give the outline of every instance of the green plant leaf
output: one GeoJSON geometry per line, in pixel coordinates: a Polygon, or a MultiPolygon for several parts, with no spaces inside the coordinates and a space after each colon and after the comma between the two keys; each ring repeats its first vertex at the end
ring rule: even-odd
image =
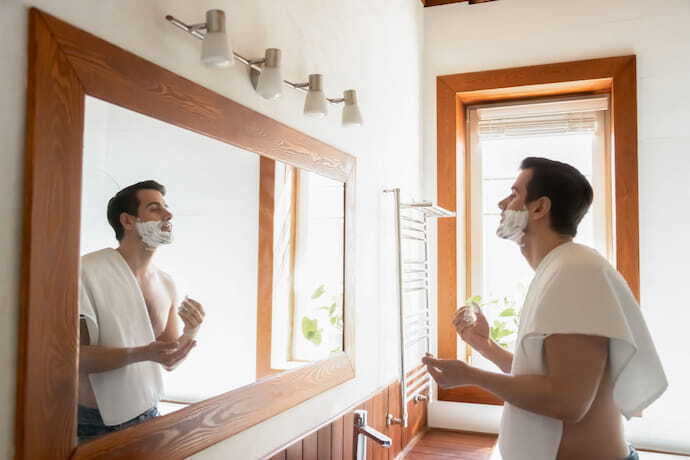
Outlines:
{"type": "Polygon", "coordinates": [[[465,303],[469,303],[473,302],[479,304],[480,304],[482,300],[482,297],[477,295],[470,297],[467,299],[466,299],[465,303]]]}
{"type": "Polygon", "coordinates": [[[324,294],[326,290],[324,285],[322,284],[315,290],[311,297],[311,299],[316,299],[320,297],[324,294]]]}
{"type": "Polygon", "coordinates": [[[504,317],[509,317],[516,316],[517,314],[516,310],[514,308],[510,307],[501,312],[499,316],[504,317]]]}
{"type": "Polygon", "coordinates": [[[322,329],[318,329],[318,319],[312,319],[305,316],[302,320],[302,332],[304,337],[308,340],[316,345],[320,345],[322,341],[322,329]]]}
{"type": "Polygon", "coordinates": [[[499,331],[498,331],[494,339],[496,341],[500,340],[500,339],[510,335],[514,332],[512,330],[508,330],[504,329],[499,331]]]}

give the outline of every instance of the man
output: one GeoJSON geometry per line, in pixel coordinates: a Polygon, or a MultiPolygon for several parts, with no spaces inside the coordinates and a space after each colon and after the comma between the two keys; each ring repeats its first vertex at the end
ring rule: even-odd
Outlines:
{"type": "Polygon", "coordinates": [[[514,356],[490,340],[488,322],[481,312],[477,312],[475,322],[465,306],[457,312],[453,322],[462,339],[501,369],[505,374],[488,372],[455,360],[437,360],[429,355],[423,360],[432,376],[441,387],[447,388],[464,385],[479,385],[505,400],[498,445],[504,460],[636,459],[637,455],[625,442],[621,414],[629,418],[651,404],[668,387],[665,376],[637,303],[625,281],[596,251],[573,242],[579,224],[592,202],[593,192],[585,177],[570,165],[541,158],[526,158],[509,196],[498,203],[503,215],[497,234],[519,244],[523,255],[535,271],[522,311],[514,356]]]}
{"type": "Polygon", "coordinates": [[[104,249],[83,256],[80,291],[80,339],[78,436],[81,441],[130,426],[158,415],[157,404],[163,392],[161,366],[170,371],[182,362],[196,343],[194,339],[203,320],[205,310],[197,301],[187,298],[180,302],[172,278],[152,263],[157,248],[172,241],[172,215],[165,201],[165,187],[154,181],[145,181],[127,187],[117,193],[108,203],[107,216],[119,243],[117,249],[104,249]],[[180,332],[177,319],[178,309],[185,328],[180,332]]]}

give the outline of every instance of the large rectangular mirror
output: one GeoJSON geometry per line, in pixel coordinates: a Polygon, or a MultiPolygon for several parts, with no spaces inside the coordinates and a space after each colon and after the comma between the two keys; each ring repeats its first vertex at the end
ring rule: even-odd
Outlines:
{"type": "Polygon", "coordinates": [[[185,457],[354,377],[352,337],[354,158],[246,108],[34,9],[31,13],[31,44],[27,147],[27,210],[17,428],[17,458],[118,458],[148,454],[160,459],[185,457]]]}
{"type": "Polygon", "coordinates": [[[81,236],[80,374],[77,434],[81,442],[163,415],[251,383],[266,375],[263,358],[273,373],[328,358],[332,353],[343,352],[344,184],[277,160],[262,159],[256,154],[88,96],[85,101],[81,236]],[[271,324],[258,329],[258,279],[271,277],[271,324]],[[259,237],[272,234],[272,249],[263,259],[273,259],[271,264],[259,264],[259,237]],[[257,342],[270,336],[270,356],[258,356],[257,342]],[[261,198],[260,181],[272,181],[273,187],[261,198]],[[260,213],[272,215],[271,228],[259,228],[271,223],[259,219],[260,213]],[[126,364],[118,359],[125,349],[132,354],[126,364]]]}

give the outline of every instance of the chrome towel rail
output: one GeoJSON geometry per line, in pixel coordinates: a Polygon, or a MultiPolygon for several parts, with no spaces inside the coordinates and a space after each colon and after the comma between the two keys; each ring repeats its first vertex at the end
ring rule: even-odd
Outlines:
{"type": "Polygon", "coordinates": [[[407,369],[406,355],[411,346],[424,341],[426,352],[430,351],[431,331],[431,320],[429,302],[430,277],[429,270],[429,243],[428,222],[430,218],[453,217],[454,213],[429,202],[415,203],[402,203],[400,199],[400,189],[396,188],[383,191],[394,195],[395,203],[395,217],[397,281],[397,290],[400,324],[400,397],[401,405],[399,419],[389,412],[386,423],[408,426],[408,416],[407,405],[410,401],[419,402],[427,399],[423,392],[430,388],[432,380],[423,366],[410,373],[407,369]],[[403,259],[403,242],[423,253],[423,257],[419,255],[403,259]],[[422,296],[423,307],[417,311],[406,311],[405,305],[411,300],[419,301],[422,296]],[[423,296],[411,294],[423,292],[423,296]],[[401,211],[406,211],[408,215],[403,215],[401,211]]]}

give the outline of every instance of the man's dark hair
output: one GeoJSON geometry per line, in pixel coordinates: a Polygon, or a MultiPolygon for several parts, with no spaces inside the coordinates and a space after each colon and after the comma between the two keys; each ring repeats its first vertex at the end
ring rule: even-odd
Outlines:
{"type": "Polygon", "coordinates": [[[164,186],[153,180],[147,180],[129,186],[121,190],[113,197],[109,200],[107,208],[107,217],[110,224],[113,228],[115,232],[115,237],[120,242],[124,236],[124,229],[120,221],[120,216],[123,212],[137,217],[140,204],[137,194],[139,190],[158,190],[163,195],[167,194],[164,186]]]}
{"type": "Polygon", "coordinates": [[[527,204],[541,197],[548,197],[551,202],[550,216],[552,229],[560,234],[576,236],[578,225],[587,212],[593,200],[593,190],[587,179],[574,167],[565,163],[543,158],[529,157],[523,160],[520,168],[524,170],[531,169],[532,177],[527,186],[527,204]]]}

